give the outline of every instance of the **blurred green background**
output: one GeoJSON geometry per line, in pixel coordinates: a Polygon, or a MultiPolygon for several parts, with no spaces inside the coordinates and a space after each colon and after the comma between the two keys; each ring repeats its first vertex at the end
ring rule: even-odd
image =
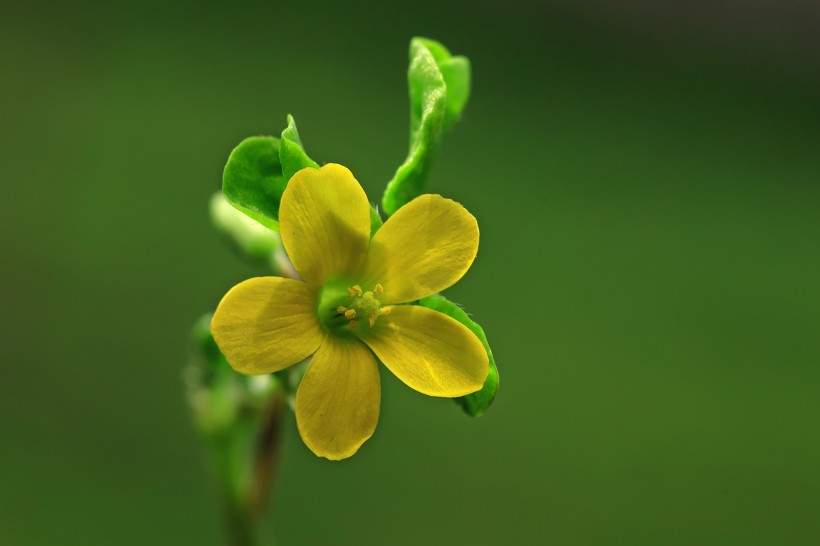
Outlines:
{"type": "Polygon", "coordinates": [[[271,524],[281,545],[624,544],[808,544],[820,542],[820,289],[820,57],[815,34],[820,15],[807,4],[732,2],[619,6],[612,3],[452,2],[395,3],[29,3],[3,8],[0,26],[3,210],[0,221],[3,258],[2,379],[0,383],[0,545],[222,545],[218,502],[184,397],[181,377],[191,326],[231,285],[260,271],[238,262],[210,225],[206,207],[231,147],[251,134],[278,134],[291,112],[312,158],[349,165],[375,201],[407,150],[406,50],[411,35],[435,37],[474,63],[473,97],[462,122],[445,140],[429,188],[462,202],[478,219],[483,234],[479,256],[468,276],[448,293],[485,327],[502,373],[500,395],[486,416],[471,420],[449,401],[420,396],[384,374],[382,416],[375,435],[354,458],[337,465],[316,458],[303,446],[290,416],[271,524]]]}

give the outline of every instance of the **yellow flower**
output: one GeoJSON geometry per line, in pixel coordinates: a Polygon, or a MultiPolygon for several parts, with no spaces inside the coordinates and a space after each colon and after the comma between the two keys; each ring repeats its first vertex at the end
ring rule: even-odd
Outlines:
{"type": "Polygon", "coordinates": [[[458,397],[480,390],[488,373],[488,356],[479,339],[465,326],[442,313],[416,305],[402,305],[431,295],[453,285],[465,274],[476,256],[479,234],[476,219],[459,204],[437,195],[422,195],[401,208],[370,238],[369,202],[363,190],[347,167],[330,163],[319,169],[305,168],[292,177],[281,200],[279,216],[281,238],[288,255],[304,282],[278,277],[251,278],[235,286],[222,298],[210,325],[215,340],[233,368],[244,374],[266,374],[281,370],[314,355],[296,394],[295,409],[298,429],[306,445],[317,455],[336,460],[350,457],[374,433],[380,406],[380,383],[377,358],[404,383],[423,394],[442,397],[458,397]]]}

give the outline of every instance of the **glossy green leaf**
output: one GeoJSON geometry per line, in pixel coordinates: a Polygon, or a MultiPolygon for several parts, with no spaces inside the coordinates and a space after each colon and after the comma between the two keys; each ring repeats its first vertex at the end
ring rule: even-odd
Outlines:
{"type": "Polygon", "coordinates": [[[418,304],[442,313],[453,318],[471,330],[481,341],[489,357],[489,372],[482,389],[474,393],[453,399],[468,414],[472,416],[479,416],[487,410],[494,400],[499,384],[499,373],[485,334],[481,326],[474,322],[462,308],[440,295],[435,295],[419,300],[418,304]]]}
{"type": "Polygon", "coordinates": [[[282,131],[281,140],[271,136],[259,136],[246,138],[231,153],[223,173],[223,193],[230,204],[267,228],[278,231],[278,211],[282,195],[291,176],[300,169],[307,167],[318,167],[317,163],[310,159],[304,152],[293,117],[289,115],[287,119],[287,127],[282,131]]]}
{"type": "Polygon", "coordinates": [[[231,153],[224,170],[222,190],[229,203],[239,210],[268,228],[278,231],[278,210],[280,201],[288,179],[283,176],[280,161],[280,140],[274,137],[262,136],[245,138],[231,153]]]}
{"type": "Polygon", "coordinates": [[[383,211],[389,215],[394,213],[399,208],[422,193],[443,130],[452,126],[459,119],[469,97],[470,87],[470,63],[465,57],[455,57],[440,43],[425,38],[413,38],[410,45],[410,65],[408,71],[408,81],[410,104],[410,144],[408,156],[388,184],[382,199],[383,211]]]}
{"type": "Polygon", "coordinates": [[[306,154],[303,148],[294,119],[292,115],[287,115],[287,127],[282,131],[279,152],[282,174],[287,182],[295,173],[304,168],[311,167],[316,167],[320,166],[306,154]]]}

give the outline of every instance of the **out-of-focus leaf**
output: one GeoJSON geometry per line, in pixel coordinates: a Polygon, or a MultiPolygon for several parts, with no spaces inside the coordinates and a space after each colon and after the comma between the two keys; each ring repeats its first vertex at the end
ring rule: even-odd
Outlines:
{"type": "Polygon", "coordinates": [[[210,329],[211,316],[210,312],[199,319],[192,330],[192,340],[190,362],[185,375],[188,398],[194,413],[200,431],[205,434],[217,434],[229,429],[236,422],[238,407],[238,379],[234,377],[232,370],[211,336],[210,329]]]}
{"type": "Polygon", "coordinates": [[[239,210],[266,227],[278,231],[278,212],[280,200],[288,179],[283,176],[280,160],[280,140],[269,136],[256,136],[244,139],[231,153],[224,170],[222,190],[229,203],[239,210]]]}
{"type": "Polygon", "coordinates": [[[459,119],[469,97],[470,87],[470,63],[465,57],[453,57],[443,45],[432,40],[421,38],[412,38],[410,46],[410,64],[408,70],[408,81],[410,104],[410,144],[408,156],[388,184],[382,199],[383,210],[388,215],[392,214],[403,205],[421,194],[424,188],[435,150],[439,144],[443,129],[451,127],[459,119]]]}
{"type": "Polygon", "coordinates": [[[306,154],[303,148],[294,119],[292,115],[287,115],[287,127],[282,131],[279,152],[279,158],[281,165],[281,170],[284,177],[285,181],[289,181],[292,176],[301,169],[308,167],[318,167],[319,165],[306,154]]]}
{"type": "Polygon", "coordinates": [[[213,225],[226,236],[247,256],[256,261],[270,263],[273,254],[280,245],[280,240],[277,234],[232,206],[227,200],[222,192],[216,192],[212,197],[209,204],[210,215],[213,225]]]}
{"type": "Polygon", "coordinates": [[[418,304],[442,313],[458,321],[472,331],[482,343],[487,353],[489,360],[489,371],[482,390],[454,399],[457,404],[468,414],[472,416],[479,416],[487,410],[494,400],[499,384],[499,373],[485,334],[481,326],[474,322],[462,308],[440,295],[435,295],[419,300],[418,304]]]}
{"type": "Polygon", "coordinates": [[[208,313],[202,316],[193,326],[190,361],[185,373],[188,398],[201,433],[208,435],[223,434],[235,427],[238,420],[247,418],[264,410],[274,392],[281,387],[277,379],[273,375],[244,376],[235,372],[230,366],[212,336],[210,329],[212,314],[208,313]],[[244,417],[240,414],[244,411],[244,417]]]}

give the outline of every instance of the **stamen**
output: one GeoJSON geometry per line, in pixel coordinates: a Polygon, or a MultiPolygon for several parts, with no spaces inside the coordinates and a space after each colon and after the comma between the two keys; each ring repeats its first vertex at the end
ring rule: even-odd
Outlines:
{"type": "Polygon", "coordinates": [[[349,329],[353,330],[357,328],[359,320],[366,317],[371,328],[374,327],[379,318],[388,315],[391,311],[391,307],[382,307],[379,299],[376,298],[384,294],[384,288],[382,284],[376,283],[371,290],[364,291],[361,285],[356,285],[350,286],[347,290],[349,300],[342,300],[346,305],[339,305],[335,310],[347,320],[349,329]]]}

